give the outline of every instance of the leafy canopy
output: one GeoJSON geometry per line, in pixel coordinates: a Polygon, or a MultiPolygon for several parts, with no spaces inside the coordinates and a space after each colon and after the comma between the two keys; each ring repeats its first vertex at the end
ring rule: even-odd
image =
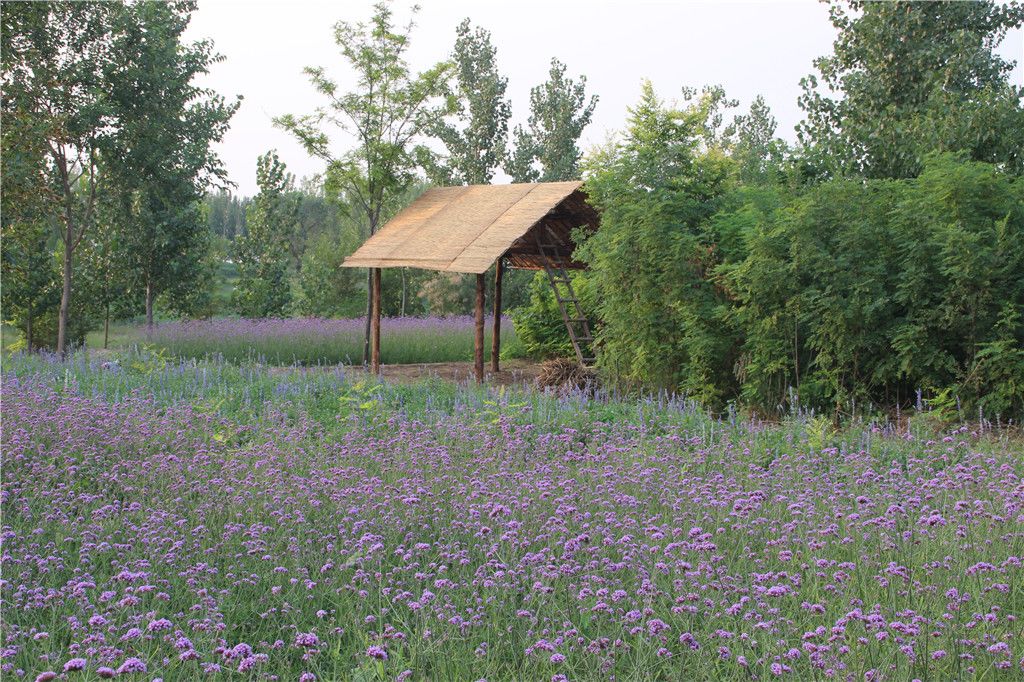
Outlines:
{"type": "Polygon", "coordinates": [[[871,2],[863,0],[827,0],[832,23],[839,32],[832,55],[814,61],[818,73],[802,80],[803,93],[799,101],[808,118],[798,127],[799,139],[808,149],[808,163],[819,175],[859,175],[871,178],[906,178],[920,173],[925,155],[932,151],[965,151],[971,159],[1003,164],[1014,173],[1024,172],[1024,88],[1007,80],[1013,66],[993,51],[1009,30],[1024,22],[1024,8],[1018,2],[998,4],[989,0],[974,2],[871,2]]]}

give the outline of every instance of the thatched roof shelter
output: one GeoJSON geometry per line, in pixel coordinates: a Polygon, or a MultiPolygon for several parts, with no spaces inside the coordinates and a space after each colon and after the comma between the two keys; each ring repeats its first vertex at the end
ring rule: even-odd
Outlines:
{"type": "Polygon", "coordinates": [[[573,245],[571,230],[578,227],[598,228],[598,214],[587,203],[579,181],[570,182],[442,187],[429,189],[393,218],[344,262],[345,267],[410,267],[442,271],[477,274],[485,273],[498,259],[504,257],[509,267],[540,269],[545,266],[533,233],[540,233],[546,243],[555,243],[554,255],[566,267],[582,267],[571,259],[573,245]],[[549,228],[555,235],[553,239],[547,232],[549,228]]]}
{"type": "MultiPolygon", "coordinates": [[[[477,378],[482,381],[484,273],[497,263],[495,279],[495,334],[492,350],[492,367],[496,372],[498,364],[498,320],[500,316],[501,274],[504,266],[547,271],[557,297],[559,283],[568,288],[569,296],[563,300],[579,305],[562,270],[584,267],[571,257],[575,247],[572,232],[577,228],[597,230],[599,215],[587,202],[579,181],[568,182],[440,187],[427,190],[374,234],[343,263],[343,267],[365,267],[374,270],[373,298],[378,302],[371,316],[375,338],[379,338],[379,268],[408,267],[477,275],[477,378]]],[[[578,346],[572,323],[580,315],[568,313],[564,304],[560,303],[574,346],[578,346]]],[[[379,339],[372,352],[374,371],[379,367],[379,339]]]]}

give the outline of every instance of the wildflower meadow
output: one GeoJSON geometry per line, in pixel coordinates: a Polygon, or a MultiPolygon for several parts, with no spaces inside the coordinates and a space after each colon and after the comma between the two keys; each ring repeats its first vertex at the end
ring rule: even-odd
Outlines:
{"type": "MultiPolygon", "coordinates": [[[[242,319],[222,318],[210,320],[176,321],[155,325],[152,330],[136,329],[125,344],[142,341],[179,356],[197,358],[215,355],[231,361],[261,360],[271,364],[350,364],[360,362],[363,351],[365,318],[331,319],[306,318],[264,319],[242,319]]],[[[381,351],[382,361],[389,364],[467,361],[472,359],[474,324],[473,316],[417,317],[383,319],[381,351]]],[[[506,357],[520,357],[524,352],[510,320],[502,318],[501,332],[506,357]]],[[[492,321],[486,323],[488,345],[492,321]]]]}
{"type": "Polygon", "coordinates": [[[3,616],[0,672],[11,679],[490,680],[1019,680],[1024,669],[1022,562],[1024,555],[1024,464],[1018,435],[983,420],[942,429],[924,414],[890,423],[861,419],[838,431],[827,420],[797,411],[772,424],[737,417],[711,418],[691,403],[657,396],[641,401],[426,383],[403,386],[378,384],[317,368],[270,373],[262,367],[125,352],[112,358],[11,356],[3,373],[3,616]]]}

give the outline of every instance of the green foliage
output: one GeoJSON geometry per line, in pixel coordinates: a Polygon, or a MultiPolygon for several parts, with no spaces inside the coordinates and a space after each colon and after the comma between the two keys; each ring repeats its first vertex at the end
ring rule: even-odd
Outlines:
{"type": "Polygon", "coordinates": [[[802,81],[804,92],[799,101],[808,116],[799,128],[800,139],[809,149],[807,161],[813,172],[826,175],[861,175],[871,178],[907,178],[919,174],[926,154],[933,151],[964,151],[974,160],[1004,164],[1018,174],[1024,169],[1024,110],[1021,99],[1024,89],[1007,80],[1013,65],[993,52],[1009,29],[1022,25],[1024,9],[1019,3],[971,2],[870,2],[862,0],[828,0],[832,23],[839,32],[832,55],[814,60],[821,79],[810,75],[802,81]]]}
{"type": "MultiPolygon", "coordinates": [[[[543,359],[557,357],[574,357],[574,350],[572,346],[554,294],[544,272],[537,272],[529,283],[529,303],[509,310],[518,336],[529,356],[536,359],[543,359]]],[[[574,290],[584,287],[583,277],[575,274],[572,278],[574,290]]]]}
{"type": "Polygon", "coordinates": [[[737,164],[738,176],[740,181],[747,185],[771,183],[777,180],[781,175],[783,161],[787,151],[787,144],[776,136],[777,123],[763,97],[759,95],[753,100],[748,114],[736,116],[732,124],[723,131],[725,147],[737,164]]]}
{"type": "Polygon", "coordinates": [[[248,235],[236,241],[235,252],[239,278],[233,296],[234,309],[242,316],[251,318],[284,317],[292,304],[288,264],[287,235],[291,233],[297,220],[297,203],[292,192],[293,180],[274,150],[260,156],[257,162],[257,181],[260,191],[250,205],[247,219],[248,235]]]}
{"type": "Polygon", "coordinates": [[[339,242],[338,238],[325,234],[320,234],[305,251],[298,277],[298,295],[295,308],[302,315],[317,317],[355,316],[359,314],[360,304],[358,298],[362,293],[357,270],[341,267],[341,261],[356,248],[353,241],[339,242]]]}
{"type": "MultiPolygon", "coordinates": [[[[57,347],[81,335],[66,328],[70,318],[86,321],[94,308],[116,307],[126,313],[143,298],[150,316],[154,297],[161,294],[178,312],[194,308],[203,280],[207,241],[194,206],[209,181],[224,180],[224,171],[209,147],[222,137],[237,106],[192,82],[218,59],[208,41],[189,43],[181,39],[196,3],[187,1],[170,3],[19,3],[3,11],[4,200],[5,236],[35,229],[26,225],[47,225],[60,237],[56,244],[33,240],[37,262],[61,252],[57,347]]],[[[20,281],[7,280],[23,303],[50,286],[18,274],[51,270],[14,257],[19,249],[12,249],[7,273],[20,281]]]]}
{"type": "Polygon", "coordinates": [[[4,116],[24,138],[8,138],[4,152],[15,161],[15,170],[22,181],[18,186],[44,189],[36,218],[57,225],[63,252],[60,312],[58,316],[58,347],[63,353],[69,341],[67,326],[72,304],[74,253],[91,224],[97,200],[97,168],[101,155],[110,149],[119,121],[110,97],[111,74],[125,59],[113,47],[111,36],[122,7],[114,3],[20,3],[4,7],[2,65],[4,116]]]}
{"type": "Polygon", "coordinates": [[[453,112],[454,104],[443,97],[452,66],[444,61],[416,76],[410,72],[406,59],[412,24],[404,33],[396,32],[391,7],[379,2],[369,24],[339,21],[334,27],[336,43],[344,59],[353,71],[358,84],[355,90],[339,94],[337,85],[321,67],[307,67],[305,71],[316,91],[329,101],[311,114],[301,116],[285,115],[274,119],[277,125],[293,134],[311,154],[328,162],[329,183],[347,195],[373,233],[394,197],[400,196],[416,181],[417,155],[414,142],[442,117],[453,112]],[[330,151],[328,134],[320,127],[325,122],[354,134],[359,144],[339,158],[330,151]]]}
{"type": "Polygon", "coordinates": [[[146,320],[152,321],[156,297],[172,307],[171,312],[200,315],[209,313],[212,289],[209,237],[199,205],[209,183],[223,183],[227,174],[211,146],[224,136],[240,102],[227,103],[222,96],[198,86],[194,80],[221,59],[208,40],[189,42],[182,39],[196,2],[174,3],[137,3],[124,7],[114,37],[116,49],[125,58],[113,72],[111,98],[122,121],[116,145],[108,163],[109,185],[119,201],[119,224],[125,232],[124,245],[132,260],[133,276],[144,290],[146,320]]]}
{"type": "Polygon", "coordinates": [[[695,398],[719,405],[730,392],[735,341],[727,323],[727,300],[708,275],[717,263],[713,237],[704,226],[714,212],[732,164],[720,151],[707,145],[715,138],[721,107],[727,103],[720,89],[709,89],[684,109],[662,104],[650,83],[645,83],[641,100],[631,111],[625,133],[589,158],[587,188],[592,203],[603,212],[601,229],[583,244],[577,255],[591,266],[597,310],[602,323],[597,333],[600,367],[614,378],[625,383],[680,390],[695,398]]]}
{"type": "Polygon", "coordinates": [[[60,298],[58,263],[53,258],[55,238],[50,227],[44,223],[14,220],[5,208],[3,215],[3,233],[0,242],[0,275],[2,279],[2,309],[4,320],[12,323],[21,330],[28,350],[33,350],[39,345],[56,348],[56,340],[39,342],[41,338],[37,329],[40,316],[57,309],[60,298]]]}
{"type": "Polygon", "coordinates": [[[552,58],[548,81],[532,89],[530,96],[530,113],[527,129],[517,125],[514,132],[515,142],[514,150],[506,162],[506,170],[515,182],[574,180],[580,177],[579,163],[581,156],[577,141],[590,121],[598,100],[596,95],[586,100],[586,76],[581,76],[578,82],[566,76],[566,65],[552,58]]]}
{"type": "Polygon", "coordinates": [[[206,220],[208,228],[213,234],[231,241],[245,234],[246,230],[245,224],[247,207],[251,199],[244,197],[240,198],[226,191],[222,191],[215,193],[210,193],[205,196],[203,201],[206,220]]]}
{"type": "MultiPolygon", "coordinates": [[[[349,92],[339,93],[337,84],[322,67],[307,67],[305,71],[315,88],[328,102],[313,113],[297,117],[290,114],[276,117],[275,124],[293,134],[310,154],[328,162],[327,183],[354,208],[357,221],[364,226],[366,236],[373,236],[385,215],[417,182],[416,171],[430,156],[430,151],[416,143],[448,115],[455,113],[455,98],[447,96],[452,64],[442,62],[417,75],[410,72],[407,59],[412,23],[402,32],[395,31],[391,6],[377,2],[369,24],[340,21],[334,27],[335,41],[343,58],[354,74],[357,86],[349,92]],[[331,151],[329,136],[323,128],[324,122],[355,137],[358,142],[354,148],[339,157],[331,151]]],[[[367,324],[365,335],[363,361],[369,360],[369,328],[367,324]]],[[[368,271],[366,315],[369,319],[372,293],[368,271]]]]}
{"type": "Polygon", "coordinates": [[[908,404],[918,389],[958,397],[966,408],[982,407],[1008,414],[1021,408],[1020,350],[1024,337],[1020,316],[1024,306],[1024,205],[1018,182],[991,166],[944,155],[928,159],[920,178],[906,181],[831,181],[788,199],[781,190],[747,194],[745,205],[714,221],[721,226],[746,221],[746,256],[720,266],[716,272],[734,299],[732,317],[743,336],[738,376],[745,400],[769,410],[796,397],[803,406],[842,410],[852,403],[908,404]]]}
{"type": "Polygon", "coordinates": [[[505,157],[511,102],[505,97],[507,78],[501,76],[496,66],[496,49],[491,42],[490,33],[480,28],[473,30],[467,18],[456,29],[457,36],[452,57],[455,81],[455,117],[459,127],[441,118],[435,119],[429,131],[445,145],[448,155],[443,164],[428,166],[431,176],[441,184],[488,184],[505,157]]]}

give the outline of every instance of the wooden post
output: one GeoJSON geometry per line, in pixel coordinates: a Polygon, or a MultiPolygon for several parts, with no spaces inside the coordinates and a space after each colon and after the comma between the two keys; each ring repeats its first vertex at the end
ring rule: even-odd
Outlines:
{"type": "Polygon", "coordinates": [[[477,383],[483,383],[484,377],[484,315],[485,293],[485,274],[481,273],[476,276],[475,322],[474,354],[475,374],[477,383]]]}
{"type": "Polygon", "coordinates": [[[492,307],[494,317],[493,322],[492,337],[491,360],[491,368],[494,373],[499,372],[500,341],[500,329],[502,309],[502,288],[503,266],[503,259],[499,257],[496,263],[493,300],[492,307]]]}
{"type": "Polygon", "coordinates": [[[375,375],[380,375],[380,336],[381,314],[381,268],[372,268],[372,303],[371,326],[371,373],[375,375]]]}

